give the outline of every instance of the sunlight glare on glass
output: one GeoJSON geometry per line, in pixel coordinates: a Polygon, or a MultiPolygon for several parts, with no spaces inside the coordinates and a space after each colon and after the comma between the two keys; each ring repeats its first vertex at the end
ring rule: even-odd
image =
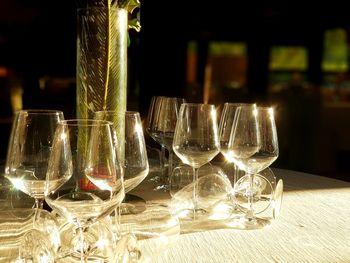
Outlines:
{"type": "Polygon", "coordinates": [[[22,178],[14,178],[12,179],[11,180],[11,181],[15,188],[24,192],[25,192],[26,188],[23,182],[22,178]]]}
{"type": "Polygon", "coordinates": [[[104,249],[108,244],[108,240],[104,238],[101,238],[96,242],[96,246],[100,249],[104,249]]]}
{"type": "Polygon", "coordinates": [[[138,123],[136,123],[135,126],[135,132],[139,134],[142,134],[143,133],[142,126],[138,123]]]}
{"type": "MultiPolygon", "coordinates": [[[[215,107],[213,107],[210,113],[213,121],[215,122],[217,121],[216,116],[216,111],[215,107]]],[[[214,135],[215,143],[218,144],[219,144],[219,140],[218,131],[217,129],[214,129],[214,135]]]]}
{"type": "Polygon", "coordinates": [[[234,162],[234,154],[233,150],[231,150],[227,151],[227,152],[224,157],[225,157],[226,161],[228,161],[230,163],[234,162]]]}
{"type": "Polygon", "coordinates": [[[68,137],[66,132],[62,132],[60,136],[61,140],[66,140],[67,138],[68,137]]]}
{"type": "Polygon", "coordinates": [[[211,115],[212,119],[216,120],[216,110],[214,107],[211,111],[211,115]]]}
{"type": "Polygon", "coordinates": [[[272,120],[274,119],[274,111],[272,107],[271,106],[268,110],[269,116],[271,121],[272,120]]]}
{"type": "Polygon", "coordinates": [[[254,117],[257,117],[258,115],[258,111],[256,107],[253,107],[253,113],[254,117]]]}

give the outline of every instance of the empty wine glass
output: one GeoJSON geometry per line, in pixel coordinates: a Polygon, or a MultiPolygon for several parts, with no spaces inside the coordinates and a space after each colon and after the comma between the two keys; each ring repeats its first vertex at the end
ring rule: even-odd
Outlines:
{"type": "MultiPolygon", "coordinates": [[[[125,133],[124,158],[123,162],[124,168],[124,181],[125,193],[129,192],[141,183],[147,175],[149,171],[149,167],[147,155],[147,151],[142,127],[140,115],[138,112],[130,111],[125,112],[125,133]]],[[[95,113],[95,118],[101,120],[105,120],[113,122],[114,126],[118,127],[115,123],[119,118],[117,117],[118,113],[114,111],[99,111],[95,113]]],[[[125,198],[127,202],[131,202],[134,200],[138,201],[142,199],[133,195],[126,194],[125,198]]],[[[123,207],[123,211],[125,212],[125,207],[123,207]]],[[[133,210],[131,206],[129,211],[133,210]]]]}
{"type": "Polygon", "coordinates": [[[220,120],[219,129],[219,131],[220,151],[228,162],[233,163],[234,167],[234,173],[233,184],[235,184],[238,178],[238,168],[234,163],[232,159],[230,159],[231,155],[228,147],[233,125],[234,118],[237,108],[246,106],[251,107],[256,104],[236,103],[225,103],[223,109],[220,120]]]}
{"type": "Polygon", "coordinates": [[[162,158],[163,168],[165,165],[165,149],[169,151],[168,162],[168,166],[167,173],[163,176],[163,180],[162,184],[157,187],[156,186],[156,190],[169,190],[169,183],[168,181],[171,175],[173,167],[173,152],[172,145],[176,123],[177,121],[181,104],[185,102],[184,98],[168,97],[161,96],[157,97],[153,97],[150,106],[147,121],[147,131],[152,138],[161,145],[162,149],[162,158]]]}
{"type": "Polygon", "coordinates": [[[15,187],[35,199],[35,208],[42,208],[44,199],[46,174],[54,136],[55,130],[59,122],[64,119],[62,111],[52,110],[22,110],[15,113],[9,144],[5,168],[5,175],[15,187]]]}
{"type": "Polygon", "coordinates": [[[116,141],[116,133],[111,122],[100,120],[68,120],[59,122],[56,131],[52,148],[52,152],[49,163],[46,180],[46,195],[45,200],[55,212],[66,219],[68,223],[73,223],[76,227],[75,231],[79,233],[71,242],[71,251],[59,251],[59,258],[71,257],[85,262],[91,258],[105,262],[105,255],[99,249],[99,242],[103,242],[90,235],[88,230],[89,226],[98,220],[108,215],[120,204],[124,197],[124,188],[121,167],[118,163],[116,141]]]}
{"type": "Polygon", "coordinates": [[[243,223],[247,229],[254,229],[262,227],[269,223],[265,220],[255,216],[253,205],[254,199],[254,175],[268,167],[277,159],[279,153],[276,126],[274,118],[273,109],[269,107],[257,107],[253,105],[237,108],[233,124],[233,127],[228,147],[229,150],[227,154],[239,168],[244,171],[249,179],[249,186],[246,191],[245,195],[248,203],[248,208],[243,219],[242,217],[243,223]]]}
{"type": "Polygon", "coordinates": [[[219,152],[220,146],[218,136],[218,130],[216,116],[216,110],[214,105],[189,103],[183,103],[180,108],[179,117],[177,122],[174,136],[173,147],[175,153],[185,164],[190,165],[193,169],[193,208],[192,210],[193,214],[190,218],[196,219],[196,214],[201,213],[205,213],[205,210],[198,206],[198,169],[205,164],[212,160],[219,152]]]}

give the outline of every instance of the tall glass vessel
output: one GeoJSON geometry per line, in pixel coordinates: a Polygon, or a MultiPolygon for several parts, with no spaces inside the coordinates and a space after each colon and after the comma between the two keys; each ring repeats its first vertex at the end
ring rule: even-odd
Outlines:
{"type": "Polygon", "coordinates": [[[138,21],[132,20],[128,21],[128,13],[133,11],[140,3],[136,0],[130,0],[116,1],[106,0],[100,2],[99,6],[94,5],[88,1],[83,7],[78,9],[77,16],[77,78],[77,92],[76,96],[77,108],[77,118],[92,119],[95,111],[108,110],[118,112],[115,116],[122,116],[117,120],[115,120],[118,140],[122,142],[124,137],[124,114],[126,110],[127,94],[127,57],[128,35],[128,28],[132,27],[138,31],[140,28],[138,21]]]}

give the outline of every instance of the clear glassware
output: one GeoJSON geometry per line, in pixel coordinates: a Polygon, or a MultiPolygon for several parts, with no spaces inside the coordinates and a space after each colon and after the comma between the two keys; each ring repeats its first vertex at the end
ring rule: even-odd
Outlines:
{"type": "Polygon", "coordinates": [[[190,219],[196,219],[197,215],[205,213],[205,210],[198,206],[198,169],[202,166],[210,161],[219,153],[220,149],[216,116],[216,110],[214,106],[215,105],[190,103],[183,103],[181,106],[178,120],[176,126],[173,143],[173,148],[175,153],[180,158],[182,162],[192,167],[193,169],[193,200],[192,215],[188,214],[190,219]]]}
{"type": "Polygon", "coordinates": [[[70,251],[59,251],[60,258],[65,257],[75,258],[76,260],[87,261],[91,258],[97,260],[102,260],[105,256],[99,248],[99,243],[93,236],[89,235],[89,227],[95,222],[109,215],[122,201],[124,197],[124,189],[123,178],[121,170],[122,168],[118,162],[117,153],[116,133],[111,122],[99,120],[80,119],[82,120],[73,120],[61,121],[58,125],[55,135],[52,148],[52,152],[49,163],[46,180],[46,194],[45,199],[49,206],[58,214],[67,220],[67,222],[75,225],[75,230],[78,234],[71,242],[70,251]]]}
{"type": "Polygon", "coordinates": [[[228,199],[230,199],[233,214],[238,208],[235,198],[235,192],[234,194],[235,187],[234,187],[236,183],[239,178],[239,174],[240,172],[238,167],[231,158],[229,149],[228,147],[231,134],[233,128],[233,124],[236,111],[238,107],[242,107],[246,106],[251,107],[256,104],[242,103],[225,103],[222,112],[220,119],[219,128],[219,132],[220,150],[221,154],[225,157],[226,162],[233,166],[232,168],[226,169],[231,182],[232,182],[232,191],[228,194],[228,199]]]}
{"type": "MultiPolygon", "coordinates": [[[[141,183],[145,178],[148,174],[149,170],[149,165],[147,155],[147,151],[144,137],[140,115],[138,112],[130,111],[125,112],[125,125],[124,158],[123,162],[124,170],[124,178],[125,198],[126,202],[130,202],[132,207],[132,201],[135,200],[140,201],[141,198],[127,193],[129,192],[141,183]]],[[[95,118],[101,120],[105,120],[113,122],[115,127],[117,125],[115,121],[119,119],[118,116],[119,114],[113,111],[99,111],[95,113],[95,118]]],[[[126,206],[123,206],[122,211],[126,212],[134,210],[131,206],[130,209],[126,209],[126,206]]]]}
{"type": "MultiPolygon", "coordinates": [[[[228,195],[232,192],[232,188],[231,181],[220,167],[208,163],[198,169],[198,202],[200,203],[200,207],[211,213],[208,213],[208,220],[216,217],[212,212],[217,203],[226,200],[228,195]]],[[[171,199],[169,205],[170,210],[172,214],[180,217],[191,205],[191,198],[193,194],[193,168],[187,165],[183,164],[182,165],[175,167],[172,174],[170,184],[170,191],[171,199]]],[[[182,230],[186,231],[182,224],[182,230]]]]}
{"type": "Polygon", "coordinates": [[[5,177],[8,178],[15,187],[35,199],[35,208],[42,208],[44,199],[46,174],[54,136],[55,130],[59,122],[64,119],[63,112],[55,110],[36,110],[22,110],[15,113],[6,161],[5,170],[5,177]]]}
{"type": "Polygon", "coordinates": [[[176,123],[179,115],[179,111],[181,104],[186,101],[182,98],[158,96],[152,98],[152,100],[149,109],[147,121],[147,127],[146,129],[148,133],[155,141],[161,145],[162,153],[162,159],[163,167],[165,167],[165,148],[169,154],[168,159],[168,163],[167,172],[163,176],[163,180],[161,185],[157,186],[155,190],[160,190],[169,191],[169,183],[168,181],[171,175],[173,168],[173,152],[172,143],[173,141],[176,123]]]}
{"type": "Polygon", "coordinates": [[[255,184],[254,175],[268,167],[278,158],[279,150],[278,145],[277,132],[274,118],[273,109],[269,107],[258,107],[254,105],[250,106],[239,107],[236,111],[233,125],[234,129],[232,131],[228,147],[229,149],[228,153],[229,157],[241,170],[245,171],[247,178],[249,178],[249,184],[244,194],[247,198],[248,203],[248,207],[242,220],[246,229],[252,229],[261,228],[270,222],[263,219],[256,217],[254,209],[255,184]]]}
{"type": "Polygon", "coordinates": [[[231,157],[230,152],[228,147],[233,125],[235,114],[238,107],[242,107],[246,106],[251,107],[256,104],[238,103],[225,103],[223,109],[220,120],[219,127],[219,135],[220,147],[220,151],[227,161],[234,164],[233,165],[235,166],[234,172],[235,170],[234,176],[233,183],[234,185],[238,178],[237,171],[239,170],[236,168],[238,168],[230,158],[231,157]]]}
{"type": "Polygon", "coordinates": [[[122,236],[127,238],[129,242],[129,254],[135,259],[139,259],[137,261],[130,260],[126,262],[154,262],[159,254],[176,244],[180,235],[180,223],[177,216],[172,215],[167,208],[156,205],[149,205],[144,213],[123,215],[121,218],[121,225],[120,225],[122,236]]]}
{"type": "MultiPolygon", "coordinates": [[[[119,260],[120,256],[128,253],[127,248],[118,246],[118,242],[117,237],[114,233],[114,226],[110,217],[105,217],[93,223],[84,231],[84,237],[89,239],[89,241],[93,248],[98,248],[97,252],[90,252],[90,257],[88,258],[88,262],[123,262],[119,260]],[[103,254],[104,261],[101,260],[103,254]],[[94,256],[97,254],[96,259],[94,256]],[[112,258],[115,261],[111,261],[112,258]]],[[[52,214],[56,216],[56,218],[59,223],[59,231],[61,243],[59,252],[55,258],[55,262],[65,263],[71,259],[66,257],[69,255],[73,244],[73,250],[79,250],[80,243],[75,241],[79,239],[80,233],[75,224],[68,222],[54,211],[52,214]]],[[[80,262],[80,259],[70,260],[76,262],[80,262]]]]}
{"type": "Polygon", "coordinates": [[[0,211],[0,238],[1,242],[0,251],[0,262],[54,262],[56,253],[60,245],[58,223],[54,216],[49,212],[45,210],[39,209],[34,210],[30,208],[10,208],[0,211]],[[33,218],[36,217],[36,224],[33,225],[33,218]]]}

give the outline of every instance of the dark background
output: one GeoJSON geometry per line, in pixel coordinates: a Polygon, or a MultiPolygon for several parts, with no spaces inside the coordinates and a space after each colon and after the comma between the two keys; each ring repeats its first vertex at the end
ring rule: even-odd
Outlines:
{"type": "MultiPolygon", "coordinates": [[[[314,173],[336,178],[350,180],[350,149],[346,145],[350,108],[346,102],[330,109],[324,106],[320,91],[323,75],[320,65],[322,59],[324,30],[343,27],[348,33],[350,25],[347,8],[342,3],[335,1],[325,3],[309,4],[305,1],[284,1],[278,4],[265,1],[257,3],[250,1],[165,1],[145,0],[141,2],[140,16],[142,28],[141,32],[130,31],[128,99],[128,109],[140,111],[142,118],[146,118],[151,96],[160,95],[184,97],[189,101],[203,101],[204,75],[208,52],[208,43],[213,40],[243,42],[247,45],[248,67],[246,75],[247,82],[242,92],[225,94],[209,101],[219,106],[226,102],[246,101],[277,106],[277,119],[281,154],[274,166],[314,173]],[[272,96],[268,93],[269,77],[269,50],[272,45],[287,45],[307,47],[309,64],[306,74],[308,82],[312,84],[314,91],[310,94],[296,93],[272,96]],[[197,54],[198,62],[195,83],[188,83],[186,77],[187,45],[190,40],[195,40],[198,44],[197,54]]],[[[75,117],[76,20],[77,2],[69,0],[55,1],[31,0],[2,0],[0,4],[0,66],[10,69],[14,77],[0,77],[1,159],[5,158],[12,113],[8,88],[10,81],[20,81],[23,88],[23,108],[58,108],[64,111],[66,118],[75,117]],[[39,79],[45,79],[54,89],[40,89],[39,79]]]]}

